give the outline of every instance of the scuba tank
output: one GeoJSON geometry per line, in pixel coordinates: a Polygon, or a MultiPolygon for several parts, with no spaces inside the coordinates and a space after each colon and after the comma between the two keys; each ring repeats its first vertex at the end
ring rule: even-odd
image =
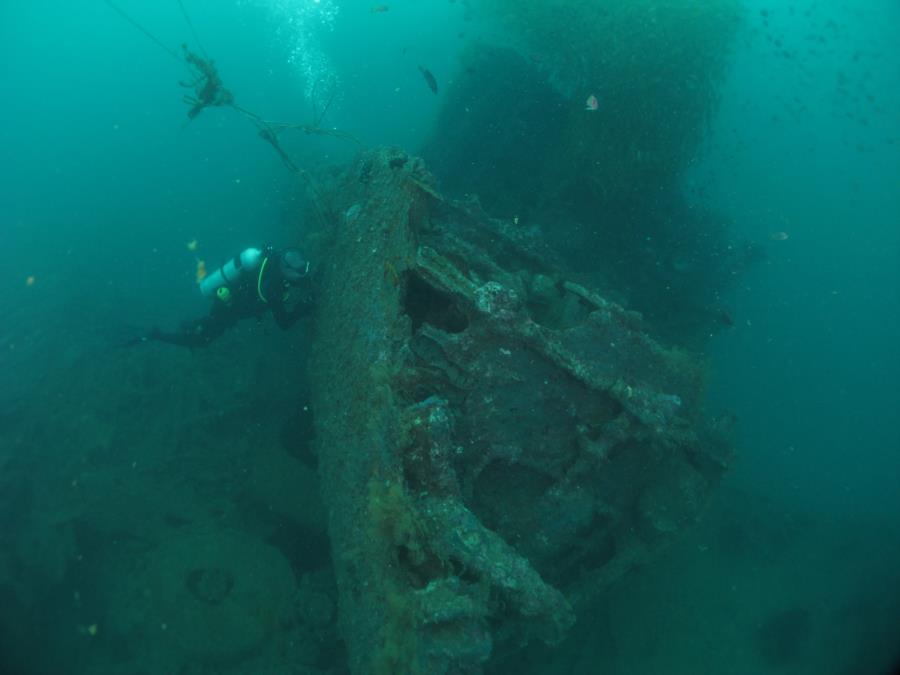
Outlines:
{"type": "Polygon", "coordinates": [[[263,257],[263,251],[256,248],[248,248],[229,260],[215,271],[204,278],[200,285],[201,294],[208,297],[215,296],[220,288],[227,288],[239,284],[242,280],[245,272],[252,272],[257,269],[263,257]]]}

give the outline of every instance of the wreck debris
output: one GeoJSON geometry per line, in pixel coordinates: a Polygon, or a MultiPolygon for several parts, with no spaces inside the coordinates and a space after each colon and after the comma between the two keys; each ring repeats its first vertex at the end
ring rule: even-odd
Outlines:
{"type": "Polygon", "coordinates": [[[575,612],[692,521],[728,460],[725,446],[704,429],[701,413],[702,367],[684,353],[663,347],[642,331],[642,318],[571,280],[545,256],[539,241],[506,222],[489,219],[476,204],[442,199],[421,162],[394,149],[364,153],[329,191],[334,213],[344,214],[333,227],[322,273],[313,365],[318,453],[339,595],[339,619],[353,673],[476,673],[491,656],[535,638],[554,645],[575,621],[575,612]]]}
{"type": "Polygon", "coordinates": [[[278,551],[254,538],[237,532],[189,532],[170,539],[148,553],[131,559],[128,573],[120,573],[111,596],[111,622],[121,634],[153,634],[156,648],[142,650],[142,663],[156,672],[175,672],[182,663],[222,663],[239,662],[256,653],[277,630],[281,619],[289,615],[295,591],[294,575],[288,563],[278,551]]]}

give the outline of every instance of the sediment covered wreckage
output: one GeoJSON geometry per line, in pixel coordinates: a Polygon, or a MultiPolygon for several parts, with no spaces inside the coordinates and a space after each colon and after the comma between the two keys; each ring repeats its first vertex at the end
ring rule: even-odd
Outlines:
{"type": "Polygon", "coordinates": [[[337,215],[323,250],[312,374],[320,472],[339,594],[340,623],[353,673],[477,673],[490,658],[533,637],[554,644],[563,639],[579,611],[623,573],[647,560],[655,549],[695,518],[725,466],[729,447],[701,417],[702,366],[683,352],[663,347],[643,331],[641,317],[568,279],[534,232],[487,216],[475,202],[452,201],[439,194],[422,162],[395,149],[363,153],[323,194],[327,210],[337,215]]]}

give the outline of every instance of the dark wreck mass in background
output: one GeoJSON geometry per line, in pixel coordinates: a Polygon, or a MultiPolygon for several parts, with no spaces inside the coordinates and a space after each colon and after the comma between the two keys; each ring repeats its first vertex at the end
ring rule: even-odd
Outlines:
{"type": "Polygon", "coordinates": [[[465,66],[445,92],[447,102],[423,154],[449,191],[476,194],[491,212],[518,220],[525,227],[539,227],[576,272],[640,312],[667,338],[697,346],[709,333],[723,329],[721,296],[762,253],[758,245],[729,240],[727,219],[688,202],[683,190],[684,173],[698,157],[742,18],[738,0],[714,0],[702,3],[661,3],[648,0],[551,3],[537,1],[485,0],[483,10],[502,18],[509,31],[513,48],[473,42],[464,56],[465,66]],[[589,94],[597,99],[597,108],[586,111],[584,101],[589,94]]]}

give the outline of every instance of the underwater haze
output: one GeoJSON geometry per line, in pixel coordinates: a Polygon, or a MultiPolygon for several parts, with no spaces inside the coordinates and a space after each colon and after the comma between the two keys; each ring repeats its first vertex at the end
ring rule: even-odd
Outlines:
{"type": "MultiPolygon", "coordinates": [[[[900,667],[900,20],[898,0],[520,0],[116,0],[4,0],[0,5],[0,148],[0,240],[5,262],[0,281],[0,625],[0,674],[430,673],[404,640],[386,637],[372,669],[359,666],[334,537],[335,507],[329,496],[315,379],[317,319],[332,287],[313,286],[311,308],[285,331],[264,306],[261,319],[236,322],[220,337],[185,348],[177,343],[211,311],[197,285],[246,247],[297,247],[311,258],[313,285],[350,254],[327,244],[359,211],[339,209],[342,175],[359,171],[359,154],[388,146],[423,160],[443,201],[460,200],[472,221],[503,222],[548,253],[541,264],[640,316],[640,334],[684,351],[697,365],[698,427],[720,430],[732,449],[702,502],[642,564],[625,565],[595,598],[574,605],[577,621],[555,644],[543,644],[522,616],[507,622],[502,600],[485,601],[498,616],[479,617],[495,640],[476,666],[436,672],[734,675],[778,674],[885,675],[900,667]],[[204,72],[187,55],[214,67],[231,98],[203,98],[204,72]]],[[[571,587],[623,548],[573,564],[571,587]]],[[[534,506],[522,496],[506,504],[511,514],[534,506]]],[[[524,559],[540,549],[507,538],[524,559]]],[[[384,277],[406,277],[386,261],[384,277]]],[[[453,572],[465,584],[475,571],[453,572]]]]}

